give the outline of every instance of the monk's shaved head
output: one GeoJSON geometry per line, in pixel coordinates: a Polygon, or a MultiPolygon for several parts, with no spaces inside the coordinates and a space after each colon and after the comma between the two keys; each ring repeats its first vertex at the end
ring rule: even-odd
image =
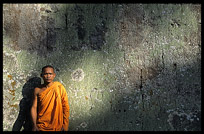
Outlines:
{"type": "Polygon", "coordinates": [[[55,72],[55,71],[54,67],[50,65],[47,65],[42,68],[42,73],[43,73],[45,68],[52,68],[54,72],[55,72]]]}

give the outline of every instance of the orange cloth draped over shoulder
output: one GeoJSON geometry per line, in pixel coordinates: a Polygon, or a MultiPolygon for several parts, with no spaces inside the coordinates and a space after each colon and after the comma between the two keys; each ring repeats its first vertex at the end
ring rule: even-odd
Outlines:
{"type": "Polygon", "coordinates": [[[61,131],[63,127],[64,131],[68,131],[69,119],[69,109],[68,98],[67,93],[63,85],[59,82],[55,81],[51,86],[42,92],[38,94],[37,107],[37,123],[36,121],[37,126],[40,131],[61,131]]]}

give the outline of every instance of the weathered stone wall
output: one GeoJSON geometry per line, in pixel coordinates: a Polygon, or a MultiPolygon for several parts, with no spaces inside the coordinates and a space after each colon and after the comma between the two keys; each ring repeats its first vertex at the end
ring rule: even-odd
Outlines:
{"type": "Polygon", "coordinates": [[[31,103],[30,96],[34,86],[42,81],[40,78],[40,72],[42,67],[48,64],[53,65],[56,69],[57,75],[56,80],[62,83],[65,87],[68,93],[70,108],[70,123],[69,130],[73,131],[100,130],[132,130],[139,131],[144,130],[159,131],[161,130],[166,131],[179,130],[190,131],[201,130],[201,15],[201,6],[189,4],[3,4],[3,131],[19,130],[24,122],[28,120],[25,115],[27,113],[31,103]]]}

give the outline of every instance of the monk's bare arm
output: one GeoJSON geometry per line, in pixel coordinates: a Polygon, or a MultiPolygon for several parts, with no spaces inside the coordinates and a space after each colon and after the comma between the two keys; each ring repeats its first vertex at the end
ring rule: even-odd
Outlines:
{"type": "Polygon", "coordinates": [[[33,103],[31,109],[31,115],[33,123],[33,129],[31,130],[35,131],[38,131],[37,124],[36,126],[37,114],[37,95],[40,89],[39,88],[35,88],[33,95],[33,103]]]}

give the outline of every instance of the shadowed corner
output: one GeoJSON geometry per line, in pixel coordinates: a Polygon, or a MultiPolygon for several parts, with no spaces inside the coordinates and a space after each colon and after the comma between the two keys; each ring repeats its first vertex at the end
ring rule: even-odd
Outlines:
{"type": "Polygon", "coordinates": [[[23,131],[31,131],[32,129],[32,122],[30,114],[30,109],[32,105],[32,94],[34,90],[34,88],[40,85],[41,83],[41,78],[37,77],[32,77],[34,78],[31,78],[27,81],[23,87],[22,92],[23,98],[21,100],[19,105],[20,109],[18,116],[13,126],[12,131],[19,131],[23,128],[22,127],[24,128],[23,131]]]}

